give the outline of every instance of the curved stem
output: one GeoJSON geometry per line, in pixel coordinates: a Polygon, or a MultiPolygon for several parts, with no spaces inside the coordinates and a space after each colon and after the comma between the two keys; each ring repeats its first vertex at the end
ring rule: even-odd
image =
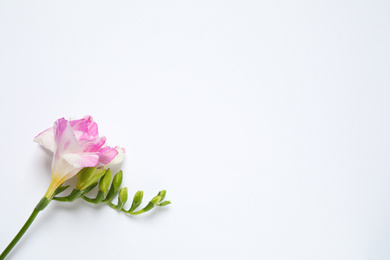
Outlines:
{"type": "Polygon", "coordinates": [[[69,197],[53,197],[53,200],[64,202],[69,202],[71,201],[67,198],[69,197]]]}
{"type": "Polygon", "coordinates": [[[95,199],[92,199],[88,197],[84,196],[82,198],[86,201],[93,204],[97,204],[100,202],[96,202],[95,199]]]}
{"type": "Polygon", "coordinates": [[[22,237],[35,219],[39,212],[45,208],[50,201],[45,197],[38,203],[38,204],[34,209],[32,213],[26,222],[14,238],[0,255],[0,260],[3,260],[10,252],[22,237]]]}

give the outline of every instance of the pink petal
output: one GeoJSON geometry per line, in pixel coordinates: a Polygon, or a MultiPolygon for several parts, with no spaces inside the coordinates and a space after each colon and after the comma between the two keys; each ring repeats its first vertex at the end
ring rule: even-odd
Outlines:
{"type": "Polygon", "coordinates": [[[115,148],[113,148],[106,146],[99,151],[101,154],[99,159],[99,163],[98,163],[100,166],[105,165],[109,163],[117,156],[118,152],[115,148]]]}
{"type": "Polygon", "coordinates": [[[64,154],[69,153],[81,153],[83,150],[76,138],[70,125],[68,121],[63,118],[61,118],[54,123],[54,127],[53,127],[55,134],[55,141],[57,145],[55,154],[55,158],[58,159],[64,154]]]}
{"type": "Polygon", "coordinates": [[[52,127],[51,127],[42,132],[35,137],[34,140],[36,142],[45,148],[49,150],[54,153],[56,149],[56,144],[54,136],[54,131],[52,127]]]}
{"type": "Polygon", "coordinates": [[[83,151],[86,152],[98,152],[105,143],[106,142],[106,138],[104,137],[98,138],[100,137],[96,137],[86,140],[79,140],[80,145],[83,147],[83,151]]]}
{"type": "Polygon", "coordinates": [[[121,163],[124,159],[125,153],[125,149],[121,147],[116,146],[115,148],[118,152],[118,153],[112,161],[107,165],[106,166],[106,167],[110,167],[117,164],[121,163]]]}
{"type": "Polygon", "coordinates": [[[86,116],[83,118],[78,120],[74,120],[70,121],[71,127],[72,125],[73,130],[83,132],[81,133],[87,134],[93,136],[97,136],[98,134],[98,127],[96,123],[94,122],[92,117],[90,116],[86,116]]]}

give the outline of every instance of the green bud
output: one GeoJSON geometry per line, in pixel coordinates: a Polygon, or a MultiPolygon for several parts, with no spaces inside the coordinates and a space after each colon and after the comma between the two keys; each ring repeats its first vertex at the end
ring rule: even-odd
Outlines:
{"type": "Polygon", "coordinates": [[[154,205],[158,204],[162,199],[161,196],[158,195],[154,197],[151,201],[154,205]]]}
{"type": "Polygon", "coordinates": [[[108,191],[111,183],[112,177],[111,170],[109,169],[108,168],[105,174],[101,179],[99,183],[99,191],[103,192],[103,194],[106,194],[108,191]]]}
{"type": "Polygon", "coordinates": [[[144,208],[136,212],[131,212],[130,214],[134,215],[138,215],[146,212],[149,211],[154,208],[154,204],[151,202],[149,202],[144,208]]]}
{"type": "Polygon", "coordinates": [[[83,190],[87,188],[91,185],[98,181],[106,172],[107,171],[103,168],[90,167],[86,167],[79,171],[78,176],[78,182],[76,186],[76,189],[81,190],[83,190]]]}
{"type": "Polygon", "coordinates": [[[133,201],[131,207],[128,212],[132,212],[142,203],[143,195],[143,191],[138,191],[134,196],[133,201]]]}
{"type": "Polygon", "coordinates": [[[124,203],[126,203],[128,199],[128,189],[129,188],[125,187],[121,189],[119,193],[119,199],[124,203]]]}
{"type": "Polygon", "coordinates": [[[161,197],[159,196],[155,196],[143,209],[137,212],[133,213],[134,214],[136,215],[144,213],[148,211],[149,211],[155,207],[155,205],[161,201],[161,197]]]}
{"type": "MultiPolygon", "coordinates": [[[[167,201],[161,202],[163,199],[162,195],[163,196],[165,196],[166,191],[165,190],[158,192],[158,195],[153,198],[152,199],[144,208],[136,212],[133,212],[133,205],[132,208],[126,213],[129,213],[133,215],[138,215],[149,211],[155,207],[156,206],[164,206],[170,204],[170,201],[167,201]]],[[[133,203],[134,205],[134,202],[133,203]]]]}
{"type": "Polygon", "coordinates": [[[111,184],[110,190],[109,190],[107,195],[105,199],[104,200],[105,202],[110,201],[113,199],[113,198],[117,193],[119,189],[123,178],[123,174],[122,171],[119,171],[114,177],[114,178],[111,184]]]}
{"type": "Polygon", "coordinates": [[[123,176],[123,174],[121,170],[114,176],[113,182],[113,186],[115,190],[118,190],[119,189],[122,182],[123,176]]]}
{"type": "Polygon", "coordinates": [[[125,188],[120,189],[118,197],[118,204],[117,209],[121,209],[127,201],[128,197],[128,191],[127,187],[123,187],[125,188]]]}
{"type": "Polygon", "coordinates": [[[166,194],[166,190],[163,190],[159,192],[158,195],[159,196],[161,197],[161,201],[162,200],[165,198],[166,194]]]}

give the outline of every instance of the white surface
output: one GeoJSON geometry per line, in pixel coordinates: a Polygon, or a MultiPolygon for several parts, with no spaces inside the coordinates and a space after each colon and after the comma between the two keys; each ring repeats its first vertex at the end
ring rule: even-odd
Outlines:
{"type": "Polygon", "coordinates": [[[19,229],[46,190],[50,177],[50,157],[31,140],[38,133],[51,125],[59,117],[93,115],[110,144],[127,148],[124,182],[132,194],[143,189],[147,200],[161,189],[167,189],[167,196],[174,204],[139,217],[128,217],[105,206],[93,206],[80,201],[71,204],[53,203],[40,215],[8,259],[150,259],[370,259],[390,259],[390,191],[390,119],[390,50],[390,7],[388,1],[74,1],[7,1],[0,1],[0,51],[1,183],[0,246],[2,250],[19,229]]]}

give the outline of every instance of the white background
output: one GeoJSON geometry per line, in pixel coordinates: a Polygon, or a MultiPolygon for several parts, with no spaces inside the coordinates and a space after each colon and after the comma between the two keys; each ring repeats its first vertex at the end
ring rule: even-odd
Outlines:
{"type": "Polygon", "coordinates": [[[91,1],[82,0],[52,1],[20,1],[2,0],[0,4],[0,116],[1,120],[0,195],[0,251],[4,248],[20,228],[46,190],[50,179],[50,155],[32,141],[35,135],[49,127],[60,117],[92,115],[98,123],[101,134],[106,136],[110,145],[120,145],[128,150],[123,166],[125,183],[131,194],[143,189],[146,201],[162,189],[167,189],[167,196],[174,204],[137,217],[129,217],[106,206],[94,206],[79,200],[70,204],[53,202],[41,213],[8,259],[219,259],[364,259],[371,260],[390,259],[390,136],[390,36],[390,5],[388,1],[170,1],[91,1]]]}

